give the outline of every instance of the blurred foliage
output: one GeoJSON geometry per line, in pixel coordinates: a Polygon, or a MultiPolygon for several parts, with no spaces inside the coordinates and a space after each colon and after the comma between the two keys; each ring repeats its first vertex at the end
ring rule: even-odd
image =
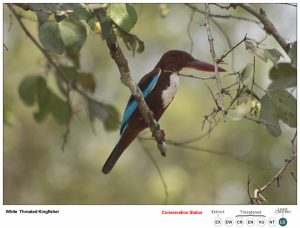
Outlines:
{"type": "MultiPolygon", "coordinates": [[[[34,36],[57,62],[60,72],[49,66],[44,57],[29,40],[6,8],[4,12],[4,42],[8,49],[4,55],[4,204],[159,204],[164,202],[164,189],[156,170],[137,142],[128,148],[111,174],[104,176],[99,170],[118,138],[116,130],[119,126],[120,112],[126,103],[129,93],[119,80],[119,74],[109,54],[104,40],[113,28],[121,41],[121,49],[128,49],[127,58],[136,80],[151,70],[163,53],[171,49],[189,50],[191,43],[186,31],[190,23],[194,44],[193,52],[195,57],[211,62],[206,33],[203,27],[204,16],[196,13],[191,24],[190,21],[191,9],[180,4],[28,4],[29,10],[13,7],[34,36]],[[97,102],[69,91],[66,80],[96,98],[97,102]],[[69,131],[65,152],[60,150],[67,123],[69,131]],[[61,78],[60,71],[65,77],[61,78]]],[[[247,193],[247,176],[251,175],[254,184],[261,186],[268,181],[291,153],[290,141],[295,131],[296,123],[296,100],[294,96],[296,85],[296,41],[286,55],[270,36],[263,40],[263,44],[257,41],[265,37],[263,29],[248,21],[219,19],[220,24],[234,44],[247,35],[247,39],[244,43],[251,56],[240,45],[234,52],[236,57],[231,61],[229,57],[224,60],[228,65],[239,69],[239,80],[246,84],[256,75],[255,82],[266,89],[256,91],[261,98],[245,91],[229,111],[229,115],[206,137],[194,143],[196,151],[169,145],[166,159],[161,158],[153,141],[143,142],[159,165],[168,187],[170,204],[247,204],[249,200],[247,193]],[[267,124],[259,124],[243,119],[250,116],[267,124]],[[254,66],[253,56],[258,57],[254,66]]],[[[178,142],[204,134],[209,126],[202,127],[203,116],[210,112],[214,103],[205,85],[215,89],[214,83],[182,79],[178,95],[160,122],[168,138],[178,142]]],[[[267,4],[262,6],[286,40],[296,40],[296,10],[282,5],[267,4]],[[276,21],[278,12],[287,16],[291,26],[286,27],[286,21],[276,21]]],[[[274,186],[266,191],[265,196],[273,204],[296,204],[296,183],[287,171],[282,177],[280,188],[274,186]]],[[[219,56],[230,50],[217,26],[212,26],[216,51],[219,56]]],[[[233,77],[224,77],[221,82],[228,86],[234,81],[233,77]]],[[[229,9],[227,13],[245,16],[243,11],[229,9]]],[[[224,13],[216,8],[213,13],[224,13]]],[[[290,170],[297,169],[294,163],[290,170]]],[[[197,4],[198,8],[203,8],[203,4],[197,4]]]]}

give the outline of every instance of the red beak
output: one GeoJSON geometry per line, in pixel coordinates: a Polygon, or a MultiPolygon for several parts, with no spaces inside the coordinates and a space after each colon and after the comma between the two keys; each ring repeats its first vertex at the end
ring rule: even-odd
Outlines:
{"type": "MultiPolygon", "coordinates": [[[[214,72],[215,70],[215,66],[211,64],[198,60],[194,60],[192,61],[187,63],[187,67],[188,67],[198,70],[203,71],[214,72]]],[[[222,68],[218,67],[218,72],[224,72],[227,71],[222,68]]]]}

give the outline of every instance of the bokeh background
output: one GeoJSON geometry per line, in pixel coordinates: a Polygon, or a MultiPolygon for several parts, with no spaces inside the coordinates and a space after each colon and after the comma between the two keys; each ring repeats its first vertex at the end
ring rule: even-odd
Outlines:
{"type": "MultiPolygon", "coordinates": [[[[156,169],[143,148],[149,150],[160,169],[167,186],[169,204],[248,204],[247,185],[248,174],[252,177],[251,188],[264,185],[277,171],[291,154],[291,139],[296,131],[281,123],[282,135],[277,138],[270,135],[264,126],[247,120],[234,121],[227,117],[211,132],[210,136],[192,144],[205,150],[190,150],[169,145],[166,159],[161,157],[154,141],[135,142],[127,149],[111,173],[107,176],[101,173],[102,166],[118,139],[118,131],[107,132],[104,128],[102,122],[97,120],[93,126],[89,121],[84,101],[77,100],[75,105],[76,114],[72,120],[69,137],[65,150],[61,150],[65,128],[56,123],[52,116],[40,124],[34,120],[33,113],[37,108],[24,105],[18,94],[18,85],[27,76],[45,72],[45,60],[41,54],[26,36],[6,6],[4,6],[4,42],[9,51],[4,51],[4,110],[7,123],[4,124],[4,204],[162,204],[165,200],[165,190],[156,169]]],[[[169,4],[169,14],[164,19],[160,14],[159,4],[135,4],[138,15],[138,22],[132,32],[145,42],[145,51],[133,57],[120,42],[128,60],[134,78],[138,80],[153,68],[163,53],[172,49],[178,49],[190,52],[191,44],[187,31],[192,10],[183,4],[169,4]]],[[[210,113],[214,103],[204,83],[214,88],[214,82],[181,78],[179,91],[176,97],[160,121],[168,139],[179,142],[203,135],[207,130],[207,126],[202,130],[203,115],[210,113]]],[[[122,114],[130,94],[128,89],[121,84],[117,67],[110,57],[106,44],[95,34],[90,33],[88,39],[81,52],[81,65],[83,71],[92,72],[96,77],[96,97],[108,103],[113,103],[122,114]]],[[[289,42],[296,40],[296,7],[278,4],[256,4],[255,7],[262,7],[283,36],[289,42]]],[[[232,44],[239,42],[247,33],[250,38],[261,40],[265,37],[265,32],[257,24],[240,20],[228,19],[216,19],[231,39],[232,44]]],[[[273,185],[264,194],[271,204],[296,204],[296,184],[288,169],[280,180],[280,187],[273,185]]],[[[192,53],[197,58],[212,63],[205,27],[203,15],[196,13],[190,27],[191,35],[194,43],[192,53]]],[[[236,70],[242,70],[254,57],[245,50],[246,46],[242,45],[235,50],[235,59],[233,63],[229,55],[225,60],[227,65],[223,65],[227,70],[233,64],[236,70]]],[[[273,63],[265,63],[257,59],[256,82],[264,88],[269,85],[268,72],[273,63]]],[[[229,49],[224,36],[212,22],[211,26],[217,55],[220,56],[229,49]]],[[[252,18],[241,9],[230,11],[222,11],[217,7],[211,5],[211,12],[217,14],[226,14],[231,13],[252,18]]],[[[34,21],[24,20],[25,24],[36,37],[38,27],[34,21]]],[[[272,37],[268,37],[264,42],[266,48],[280,48],[272,37]]],[[[49,74],[46,80],[54,85],[53,80],[49,74]]],[[[151,137],[149,131],[145,131],[143,137],[151,137]]],[[[230,79],[223,78],[223,83],[229,83],[230,79]]],[[[290,169],[296,171],[295,162],[290,169]]],[[[282,61],[290,61],[286,55],[282,61]]],[[[203,75],[198,72],[188,72],[198,75],[203,75]]],[[[200,3],[197,7],[205,9],[200,3]]]]}

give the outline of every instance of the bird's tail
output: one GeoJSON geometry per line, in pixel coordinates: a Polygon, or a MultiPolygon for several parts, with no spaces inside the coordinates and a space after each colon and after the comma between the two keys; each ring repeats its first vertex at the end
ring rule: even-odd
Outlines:
{"type": "Polygon", "coordinates": [[[102,169],[102,171],[104,174],[108,174],[112,169],[116,163],[123,152],[135,138],[136,138],[137,134],[136,132],[126,132],[126,129],[125,131],[122,135],[119,141],[115,147],[106,161],[102,169]]]}

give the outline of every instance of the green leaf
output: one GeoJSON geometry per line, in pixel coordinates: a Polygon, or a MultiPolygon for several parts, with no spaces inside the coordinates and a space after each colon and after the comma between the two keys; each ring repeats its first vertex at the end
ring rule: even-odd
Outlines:
{"type": "Polygon", "coordinates": [[[100,25],[101,29],[101,36],[104,41],[110,33],[112,28],[112,22],[110,18],[106,16],[104,16],[101,14],[99,14],[100,25]]]}
{"type": "Polygon", "coordinates": [[[62,124],[66,124],[70,116],[70,111],[67,102],[64,101],[47,87],[46,81],[43,77],[39,76],[31,76],[24,79],[21,83],[19,87],[19,93],[21,97],[25,104],[29,105],[33,105],[36,103],[38,106],[38,110],[34,113],[34,117],[37,122],[42,122],[50,113],[58,123],[62,124]]]}
{"type": "Polygon", "coordinates": [[[279,63],[277,69],[276,67],[272,67],[269,73],[269,76],[272,81],[268,88],[269,91],[294,87],[298,86],[297,85],[297,70],[290,65],[292,64],[286,63],[279,63]]]}
{"type": "Polygon", "coordinates": [[[36,96],[39,87],[40,81],[42,81],[45,79],[40,76],[28,76],[22,81],[19,87],[19,94],[22,100],[25,104],[30,106],[33,105],[36,100],[37,97],[36,96]]]}
{"type": "Polygon", "coordinates": [[[263,96],[261,100],[261,106],[260,119],[266,122],[266,126],[270,133],[275,136],[280,136],[281,132],[279,124],[279,119],[280,119],[291,127],[295,128],[297,125],[297,102],[295,97],[285,90],[276,90],[268,93],[263,96]]]}
{"type": "Polygon", "coordinates": [[[261,100],[261,104],[260,119],[267,124],[265,124],[265,125],[267,129],[273,136],[277,137],[281,135],[281,129],[279,123],[279,119],[277,115],[276,108],[273,102],[271,96],[270,98],[269,94],[265,94],[262,98],[261,100]]]}
{"type": "Polygon", "coordinates": [[[105,107],[106,111],[109,113],[109,117],[104,120],[104,126],[106,130],[117,130],[119,128],[119,124],[118,119],[119,121],[120,116],[118,111],[114,106],[110,105],[107,104],[105,107]]]}
{"type": "Polygon", "coordinates": [[[132,52],[133,57],[135,54],[135,52],[141,53],[143,52],[145,47],[144,46],[144,42],[139,39],[136,35],[121,31],[122,30],[118,30],[118,36],[122,38],[125,45],[129,51],[133,51],[132,52]]]}
{"type": "Polygon", "coordinates": [[[83,89],[90,92],[94,92],[95,91],[96,83],[94,77],[91,73],[79,73],[77,78],[77,82],[81,85],[83,89]]]}
{"type": "Polygon", "coordinates": [[[63,100],[55,94],[53,93],[52,92],[50,104],[51,108],[51,112],[54,118],[58,123],[62,124],[66,124],[71,116],[71,113],[68,105],[66,101],[63,100]]]}
{"type": "Polygon", "coordinates": [[[297,68],[297,41],[292,44],[288,54],[289,58],[290,56],[291,61],[291,65],[295,68],[297,68]]]}
{"type": "Polygon", "coordinates": [[[273,48],[274,49],[265,49],[264,52],[265,56],[270,60],[271,60],[273,64],[277,69],[277,62],[281,59],[279,58],[284,57],[278,50],[273,48]]]}
{"type": "Polygon", "coordinates": [[[254,68],[253,64],[249,63],[248,63],[246,67],[242,70],[241,75],[241,80],[244,81],[248,79],[248,77],[252,75],[253,73],[254,68]]]}
{"type": "Polygon", "coordinates": [[[273,103],[276,108],[277,116],[285,123],[294,128],[297,126],[297,102],[295,97],[285,90],[276,90],[270,92],[270,95],[273,103]]]}
{"type": "Polygon", "coordinates": [[[102,103],[102,104],[95,102],[96,101],[87,100],[88,107],[90,119],[92,121],[94,121],[96,117],[97,118],[103,121],[104,126],[106,130],[115,130],[119,128],[119,120],[120,116],[119,113],[115,107],[111,105],[102,103]]]}
{"type": "Polygon", "coordinates": [[[121,28],[125,31],[128,32],[134,27],[137,21],[137,14],[134,8],[131,4],[125,3],[127,4],[121,3],[119,4],[110,4],[108,8],[108,12],[111,19],[121,28]]]}
{"type": "Polygon", "coordinates": [[[76,77],[77,79],[79,73],[77,72],[77,68],[72,66],[68,66],[60,65],[59,67],[62,72],[64,76],[68,77],[68,79],[75,80],[76,80],[76,77]]]}
{"type": "Polygon", "coordinates": [[[58,25],[56,22],[46,22],[40,26],[38,34],[40,40],[45,49],[51,50],[57,53],[58,54],[63,54],[63,53],[65,49],[64,43],[61,36],[58,25]]]}
{"type": "Polygon", "coordinates": [[[93,17],[91,13],[87,8],[83,7],[81,5],[79,6],[74,8],[74,12],[70,15],[75,19],[80,20],[90,21],[89,20],[93,17]]]}
{"type": "Polygon", "coordinates": [[[79,52],[85,42],[87,37],[87,33],[85,27],[78,21],[71,19],[65,19],[58,23],[59,29],[64,46],[74,52],[79,52]]]}

